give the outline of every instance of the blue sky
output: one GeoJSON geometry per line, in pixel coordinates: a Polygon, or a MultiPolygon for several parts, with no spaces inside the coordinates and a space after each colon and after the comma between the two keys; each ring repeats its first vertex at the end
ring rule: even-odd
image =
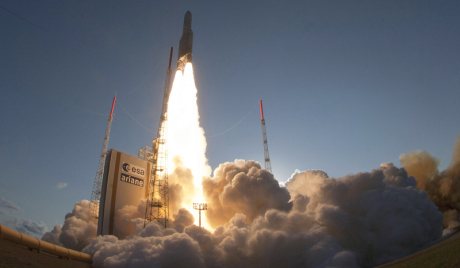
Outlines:
{"type": "Polygon", "coordinates": [[[263,149],[258,100],[263,100],[273,173],[279,181],[285,182],[295,170],[320,169],[335,177],[372,170],[384,162],[392,162],[399,166],[399,155],[414,150],[426,150],[441,160],[441,169],[449,164],[455,139],[460,133],[460,17],[460,1],[58,1],[0,0],[0,110],[2,126],[0,130],[0,197],[19,206],[20,210],[6,210],[0,217],[3,223],[16,217],[45,223],[49,229],[62,222],[76,201],[90,198],[112,98],[116,90],[119,101],[116,106],[109,147],[136,155],[139,148],[150,144],[155,135],[138,124],[122,109],[121,105],[146,128],[156,132],[161,109],[163,88],[170,45],[174,46],[176,59],[184,14],[188,10],[192,11],[194,37],[193,58],[201,124],[208,136],[225,131],[256,107],[241,124],[222,135],[208,138],[207,156],[213,170],[221,163],[238,159],[263,161],[263,149]],[[58,189],[58,183],[67,183],[66,187],[58,189]]]}

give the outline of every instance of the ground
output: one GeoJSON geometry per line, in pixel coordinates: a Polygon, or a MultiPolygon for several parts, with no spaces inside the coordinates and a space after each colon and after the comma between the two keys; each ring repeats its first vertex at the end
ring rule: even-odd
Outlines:
{"type": "MultiPolygon", "coordinates": [[[[440,268],[449,268],[460,267],[460,231],[440,242],[418,252],[404,258],[389,263],[374,268],[417,268],[421,267],[440,268]]],[[[47,268],[51,267],[74,268],[87,268],[92,267],[88,264],[75,261],[69,261],[64,259],[60,259],[54,256],[29,250],[25,247],[20,246],[10,242],[0,239],[0,268],[47,268]]]]}
{"type": "Polygon", "coordinates": [[[376,268],[413,268],[417,267],[444,268],[453,268],[460,267],[460,233],[458,230],[455,234],[449,237],[444,240],[429,247],[406,257],[392,262],[390,263],[375,267],[376,268]]]}
{"type": "Polygon", "coordinates": [[[63,259],[47,254],[29,250],[25,247],[0,239],[0,268],[21,268],[25,267],[30,268],[47,268],[51,267],[70,268],[86,268],[90,267],[88,264],[80,262],[63,259]]]}

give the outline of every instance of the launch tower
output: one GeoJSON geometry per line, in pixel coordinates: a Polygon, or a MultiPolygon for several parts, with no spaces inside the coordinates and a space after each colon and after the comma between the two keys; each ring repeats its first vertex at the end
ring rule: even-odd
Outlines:
{"type": "Polygon", "coordinates": [[[261,120],[262,129],[263,139],[264,151],[265,169],[271,173],[272,171],[269,153],[268,148],[267,136],[266,131],[265,121],[263,113],[262,100],[258,101],[260,102],[261,120]]]}
{"type": "Polygon", "coordinates": [[[144,148],[139,151],[139,157],[149,161],[153,163],[152,174],[148,187],[148,198],[146,208],[144,226],[153,221],[156,221],[162,224],[166,229],[169,218],[169,201],[168,178],[168,172],[167,168],[168,162],[167,145],[166,141],[167,131],[167,117],[168,103],[171,84],[170,80],[171,76],[171,65],[173,49],[171,46],[169,64],[167,72],[164,90],[164,95],[161,116],[157,136],[152,145],[151,153],[147,152],[144,148]]]}
{"type": "Polygon", "coordinates": [[[116,94],[113,100],[111,112],[109,116],[105,135],[104,142],[97,170],[92,192],[91,201],[90,207],[92,216],[97,219],[99,214],[99,204],[101,196],[101,190],[104,172],[105,160],[106,158],[109,139],[111,128],[112,121],[113,117],[113,111],[116,99],[116,94]]]}

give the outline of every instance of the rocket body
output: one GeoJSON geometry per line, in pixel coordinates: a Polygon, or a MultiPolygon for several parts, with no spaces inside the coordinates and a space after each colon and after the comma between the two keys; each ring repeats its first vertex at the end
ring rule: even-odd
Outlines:
{"type": "Polygon", "coordinates": [[[190,11],[187,11],[184,17],[183,33],[181,39],[180,39],[178,55],[178,62],[177,67],[183,70],[187,62],[192,62],[192,58],[193,38],[193,32],[191,28],[192,16],[190,11]]]}

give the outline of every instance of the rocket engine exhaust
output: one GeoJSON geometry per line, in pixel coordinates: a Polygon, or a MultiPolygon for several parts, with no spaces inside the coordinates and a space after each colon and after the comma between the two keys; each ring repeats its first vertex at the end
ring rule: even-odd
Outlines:
{"type": "MultiPolygon", "coordinates": [[[[197,90],[194,79],[192,60],[192,55],[193,33],[191,29],[191,14],[188,10],[184,18],[183,34],[180,40],[179,47],[177,68],[169,98],[168,107],[168,132],[167,136],[168,146],[168,166],[171,190],[170,193],[174,193],[173,188],[183,189],[180,195],[173,203],[180,203],[180,206],[172,205],[173,209],[172,214],[176,213],[178,207],[183,207],[190,211],[195,219],[197,226],[199,223],[199,213],[192,208],[193,203],[205,203],[202,188],[202,178],[211,175],[211,169],[207,162],[206,153],[206,139],[204,135],[204,131],[200,125],[197,98],[197,90]]],[[[203,220],[203,226],[208,227],[206,215],[203,220]]]]}

